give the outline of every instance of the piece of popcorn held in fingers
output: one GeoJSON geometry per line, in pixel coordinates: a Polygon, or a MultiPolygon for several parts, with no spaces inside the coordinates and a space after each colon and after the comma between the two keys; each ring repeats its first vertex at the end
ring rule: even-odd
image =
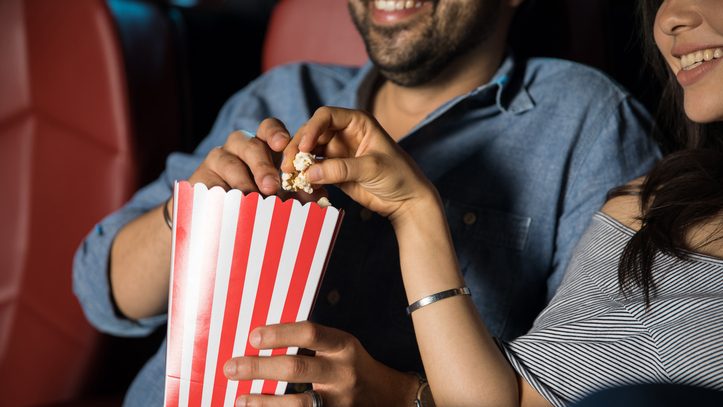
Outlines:
{"type": "MultiPolygon", "coordinates": [[[[309,194],[314,193],[310,183],[306,177],[306,171],[310,166],[316,162],[316,156],[310,153],[298,152],[293,160],[293,164],[296,171],[295,173],[282,173],[282,188],[285,190],[295,192],[301,190],[309,194]]],[[[332,206],[327,197],[321,197],[317,202],[322,208],[332,206]]]]}
{"type": "Polygon", "coordinates": [[[282,189],[295,192],[301,190],[309,194],[314,193],[310,183],[306,177],[306,169],[316,162],[316,156],[310,153],[298,152],[293,160],[293,164],[296,172],[292,173],[282,173],[282,189]]]}

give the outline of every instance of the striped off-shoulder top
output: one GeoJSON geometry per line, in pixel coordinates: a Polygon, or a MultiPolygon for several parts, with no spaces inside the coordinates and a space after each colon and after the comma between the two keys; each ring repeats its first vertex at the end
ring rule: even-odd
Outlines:
{"type": "Polygon", "coordinates": [[[640,383],[678,383],[723,390],[723,259],[691,253],[687,260],[661,254],[656,257],[653,273],[657,289],[650,308],[646,309],[640,292],[624,294],[619,291],[617,272],[618,260],[633,231],[607,215],[598,212],[579,243],[562,284],[549,305],[538,317],[529,333],[511,342],[500,345],[516,372],[555,406],[565,406],[599,389],[640,383]]]}

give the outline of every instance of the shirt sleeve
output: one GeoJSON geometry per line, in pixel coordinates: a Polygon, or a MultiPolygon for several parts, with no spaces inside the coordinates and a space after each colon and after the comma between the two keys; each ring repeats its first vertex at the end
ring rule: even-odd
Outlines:
{"type": "Polygon", "coordinates": [[[586,285],[576,281],[568,294],[562,297],[556,295],[553,307],[544,311],[544,321],[537,320],[531,332],[510,342],[499,343],[503,353],[515,371],[546,399],[556,406],[569,405],[599,390],[636,384],[671,382],[661,360],[655,339],[644,325],[622,306],[600,294],[593,285],[586,285]]]}
{"type": "Polygon", "coordinates": [[[599,390],[636,384],[669,382],[670,378],[661,359],[656,338],[645,324],[631,311],[631,307],[645,307],[639,300],[631,300],[620,293],[617,283],[617,267],[619,256],[629,238],[629,234],[619,234],[598,214],[583,235],[570,262],[570,266],[554,298],[539,315],[528,333],[508,342],[498,341],[498,345],[517,374],[555,406],[569,405],[599,390]]]}
{"type": "Polygon", "coordinates": [[[540,380],[525,366],[524,361],[519,358],[509,347],[508,343],[504,342],[497,338],[495,338],[496,342],[502,353],[510,364],[520,377],[521,377],[547,400],[556,407],[562,407],[566,406],[565,401],[552,389],[540,380]]]}
{"type": "Polygon", "coordinates": [[[166,321],[166,314],[140,320],[129,320],[118,312],[112,297],[109,276],[109,267],[110,251],[116,235],[124,226],[144,213],[160,205],[171,196],[174,180],[188,178],[184,174],[194,170],[201,160],[191,155],[173,154],[167,161],[167,167],[161,177],[136,193],[129,203],[119,210],[100,221],[86,237],[75,254],[73,266],[73,289],[89,321],[99,330],[111,334],[123,336],[136,336],[148,334],[166,321]]]}
{"type": "Polygon", "coordinates": [[[661,156],[658,146],[649,135],[651,123],[651,119],[643,107],[626,95],[617,102],[606,104],[609,108],[602,110],[599,117],[591,119],[592,123],[583,130],[589,133],[582,140],[571,162],[558,219],[553,270],[547,281],[547,297],[548,301],[553,297],[563,277],[576,244],[589,223],[592,216],[602,205],[609,190],[617,186],[625,184],[647,173],[661,156]]]}

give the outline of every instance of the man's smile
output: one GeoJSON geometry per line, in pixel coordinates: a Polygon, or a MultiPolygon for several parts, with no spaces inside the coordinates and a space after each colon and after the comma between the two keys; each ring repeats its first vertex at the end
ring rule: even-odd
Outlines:
{"type": "Polygon", "coordinates": [[[371,2],[372,8],[371,12],[373,23],[383,25],[392,24],[407,20],[422,12],[432,10],[434,2],[429,0],[375,0],[371,2]]]}

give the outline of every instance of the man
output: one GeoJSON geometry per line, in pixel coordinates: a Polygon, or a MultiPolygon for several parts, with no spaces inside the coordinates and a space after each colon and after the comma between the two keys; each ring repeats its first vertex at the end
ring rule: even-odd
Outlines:
{"type": "MultiPolygon", "coordinates": [[[[477,307],[494,335],[508,340],[524,333],[559,284],[571,251],[593,212],[599,208],[608,189],[645,173],[659,155],[646,136],[647,114],[627,93],[601,74],[570,62],[516,58],[504,45],[513,15],[521,0],[430,0],[411,2],[349,0],[349,8],[373,62],[359,69],[303,64],[279,68],[263,76],[232,97],[221,112],[215,126],[193,155],[171,154],[161,178],[140,191],[127,206],[102,221],[102,233],[92,232],[75,258],[75,289],[91,321],[102,330],[119,335],[145,335],[166,321],[171,235],[163,216],[163,207],[172,208],[171,187],[176,179],[274,194],[281,184],[271,153],[282,151],[289,141],[289,130],[296,131],[321,104],[368,110],[416,161],[438,189],[445,205],[459,261],[477,307]],[[257,129],[255,139],[244,136],[239,129],[257,129]]],[[[270,378],[314,385],[315,395],[251,396],[242,401],[262,400],[269,405],[318,405],[319,395],[326,405],[412,405],[421,383],[413,372],[423,372],[411,325],[404,307],[415,299],[404,298],[396,242],[388,222],[351,202],[338,190],[330,190],[330,201],[347,212],[312,317],[313,323],[292,324],[258,330],[250,343],[260,346],[298,346],[316,351],[315,356],[231,359],[224,368],[230,379],[270,378]]],[[[163,396],[165,343],[135,380],[126,398],[127,405],[159,405],[163,396]]]]}

